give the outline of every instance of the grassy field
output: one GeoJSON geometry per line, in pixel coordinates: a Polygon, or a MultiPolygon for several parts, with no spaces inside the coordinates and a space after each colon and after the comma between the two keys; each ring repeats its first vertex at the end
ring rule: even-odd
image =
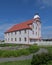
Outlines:
{"type": "Polygon", "coordinates": [[[10,62],[0,63],[0,65],[31,65],[31,60],[25,60],[23,61],[18,61],[10,62]]]}
{"type": "MultiPolygon", "coordinates": [[[[45,48],[50,52],[48,53],[52,53],[52,46],[42,46],[33,45],[29,46],[29,48],[16,50],[0,50],[0,57],[17,57],[23,55],[29,55],[29,54],[37,52],[40,48],[45,48]]],[[[5,46],[16,46],[18,44],[12,44],[14,45],[10,44],[0,44],[0,46],[4,47],[5,46]]]]}
{"type": "MultiPolygon", "coordinates": [[[[0,50],[0,57],[9,57],[14,56],[14,57],[23,55],[27,55],[33,53],[37,51],[41,48],[46,48],[51,54],[52,52],[52,46],[40,46],[42,47],[38,46],[33,46],[35,45],[31,46],[29,46],[31,47],[27,49],[15,50],[0,50]]],[[[31,60],[23,60],[25,61],[20,61],[8,62],[0,63],[0,65],[31,65],[31,60]]],[[[49,61],[47,65],[52,65],[52,61],[50,63],[49,61]]],[[[45,63],[44,65],[46,65],[45,63]]],[[[10,46],[10,45],[9,44],[9,46],[10,46]]],[[[11,44],[11,46],[12,46],[12,45],[11,44]]]]}
{"type": "MultiPolygon", "coordinates": [[[[25,44],[16,44],[14,43],[15,44],[11,43],[5,43],[1,44],[0,42],[0,47],[7,47],[12,46],[10,47],[16,46],[20,46],[24,45],[25,46],[25,44]]],[[[26,43],[26,46],[30,46],[31,45],[27,45],[26,43]]]]}
{"type": "MultiPolygon", "coordinates": [[[[25,61],[20,61],[8,62],[0,63],[0,65],[31,65],[31,60],[23,60],[25,61]]],[[[52,65],[52,61],[50,63],[49,61],[47,65],[52,65]]],[[[45,65],[47,64],[42,64],[45,65]]]]}
{"type": "Polygon", "coordinates": [[[5,44],[0,44],[0,47],[6,47],[13,46],[17,46],[17,44],[7,44],[3,43],[5,44]]]}
{"type": "Polygon", "coordinates": [[[37,52],[39,49],[39,47],[37,46],[31,45],[33,46],[28,47],[30,48],[25,49],[13,50],[0,50],[0,57],[16,57],[24,55],[29,55],[29,54],[37,52]]]}

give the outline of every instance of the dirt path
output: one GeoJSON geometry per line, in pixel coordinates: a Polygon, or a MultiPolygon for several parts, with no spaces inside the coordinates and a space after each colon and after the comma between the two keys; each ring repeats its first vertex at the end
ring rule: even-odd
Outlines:
{"type": "Polygon", "coordinates": [[[15,57],[11,58],[0,58],[0,62],[4,62],[13,61],[20,61],[30,59],[32,59],[33,54],[26,56],[15,57]]]}

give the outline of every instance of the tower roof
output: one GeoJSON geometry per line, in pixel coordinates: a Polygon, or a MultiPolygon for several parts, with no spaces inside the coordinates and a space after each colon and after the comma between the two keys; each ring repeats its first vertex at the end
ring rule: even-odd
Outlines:
{"type": "Polygon", "coordinates": [[[34,19],[39,18],[40,18],[40,16],[36,14],[34,17],[34,19]]]}

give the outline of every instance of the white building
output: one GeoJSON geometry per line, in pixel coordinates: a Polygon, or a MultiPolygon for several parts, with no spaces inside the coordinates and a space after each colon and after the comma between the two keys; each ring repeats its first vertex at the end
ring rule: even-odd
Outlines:
{"type": "Polygon", "coordinates": [[[19,24],[17,24],[15,25],[5,32],[5,43],[11,43],[24,44],[33,44],[38,41],[41,40],[41,24],[39,15],[35,15],[33,19],[31,20],[25,21],[27,22],[23,22],[19,24]]]}

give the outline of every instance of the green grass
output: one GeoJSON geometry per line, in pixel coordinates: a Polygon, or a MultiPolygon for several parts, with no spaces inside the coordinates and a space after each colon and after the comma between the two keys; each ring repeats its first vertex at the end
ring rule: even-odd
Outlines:
{"type": "MultiPolygon", "coordinates": [[[[23,55],[29,55],[29,54],[37,52],[40,48],[44,48],[48,49],[49,53],[52,53],[52,46],[42,46],[33,45],[29,46],[29,48],[17,50],[0,50],[0,57],[17,57],[23,55]]],[[[2,46],[12,46],[12,44],[7,45],[9,44],[3,44],[5,45],[0,44],[2,46]]],[[[13,46],[16,46],[18,44],[13,44],[13,46]]]]}
{"type": "Polygon", "coordinates": [[[29,55],[30,53],[28,50],[24,49],[20,50],[0,50],[0,57],[17,57],[23,55],[29,55]]]}
{"type": "Polygon", "coordinates": [[[5,44],[0,44],[0,47],[12,46],[17,46],[17,44],[7,44],[3,43],[5,44]]]}
{"type": "Polygon", "coordinates": [[[13,43],[15,44],[11,43],[2,43],[4,44],[0,44],[0,47],[12,46],[23,46],[21,45],[27,46],[31,46],[28,44],[19,44],[13,43]]]}
{"type": "Polygon", "coordinates": [[[0,63],[0,65],[31,65],[31,60],[23,60],[25,61],[20,61],[8,62],[0,63]]]}
{"type": "Polygon", "coordinates": [[[0,50],[0,57],[16,57],[24,55],[29,55],[29,54],[37,52],[39,49],[39,47],[37,46],[31,45],[33,46],[28,47],[30,48],[25,49],[13,50],[0,50]]]}
{"type": "MultiPolygon", "coordinates": [[[[0,65],[31,65],[31,60],[25,60],[23,61],[19,61],[7,62],[0,63],[0,65]]],[[[52,65],[52,61],[48,62],[48,64],[46,65],[52,65]]],[[[42,64],[45,65],[47,64],[42,64]]]]}

